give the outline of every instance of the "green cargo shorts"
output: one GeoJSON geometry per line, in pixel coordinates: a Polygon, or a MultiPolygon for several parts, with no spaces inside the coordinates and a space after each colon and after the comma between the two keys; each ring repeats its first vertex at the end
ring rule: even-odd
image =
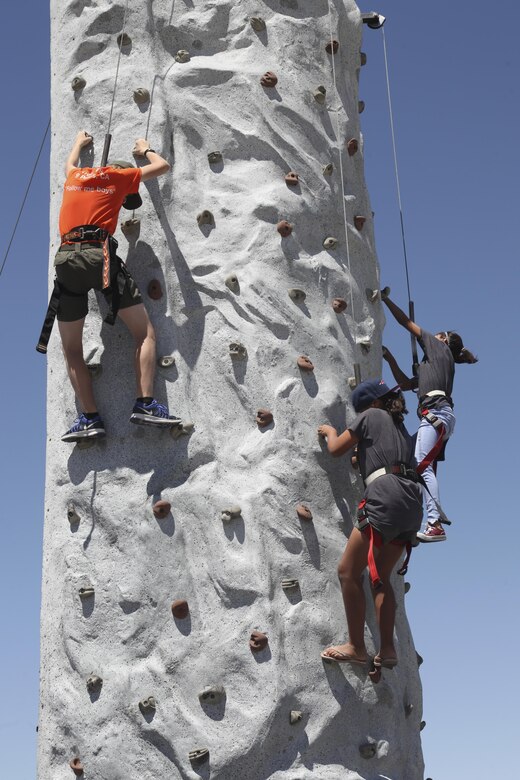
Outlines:
{"type": "MultiPolygon", "coordinates": [[[[61,292],[57,317],[59,321],[70,322],[85,318],[88,312],[88,292],[92,289],[102,291],[103,248],[86,243],[78,244],[71,248],[67,246],[59,249],[54,260],[56,276],[60,284],[65,288],[61,292]]],[[[126,282],[120,301],[119,309],[127,308],[142,303],[142,298],[134,280],[130,276],[126,282]]]]}

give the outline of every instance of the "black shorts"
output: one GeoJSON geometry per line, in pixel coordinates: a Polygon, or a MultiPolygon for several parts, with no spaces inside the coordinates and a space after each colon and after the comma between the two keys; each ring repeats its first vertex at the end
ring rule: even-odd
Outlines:
{"type": "MultiPolygon", "coordinates": [[[[70,322],[85,318],[88,312],[88,292],[92,289],[102,291],[103,251],[101,247],[78,243],[73,247],[59,248],[55,258],[55,270],[58,281],[65,288],[61,292],[57,317],[59,321],[70,322]]],[[[142,298],[135,282],[129,274],[122,293],[119,306],[120,310],[142,303],[142,298]]]]}

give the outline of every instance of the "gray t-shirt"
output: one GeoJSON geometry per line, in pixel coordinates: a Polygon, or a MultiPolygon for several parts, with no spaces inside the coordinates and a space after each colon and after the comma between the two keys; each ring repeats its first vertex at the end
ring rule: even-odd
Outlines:
{"type": "MultiPolygon", "coordinates": [[[[405,540],[413,537],[420,527],[422,516],[422,491],[421,486],[402,476],[387,474],[376,479],[365,489],[366,509],[370,524],[380,532],[385,542],[398,538],[405,540]]],[[[379,468],[405,463],[410,469],[417,466],[414,456],[414,441],[403,424],[396,425],[389,413],[381,409],[371,407],[359,415],[348,428],[358,439],[358,459],[360,471],[363,479],[379,468]]]]}
{"type": "MultiPolygon", "coordinates": [[[[451,398],[455,369],[454,358],[448,346],[430,333],[421,328],[421,337],[418,341],[424,353],[423,361],[418,365],[418,395],[420,402],[429,391],[438,390],[445,392],[451,406],[451,398]]],[[[446,404],[446,399],[434,396],[423,401],[423,406],[432,409],[446,404]]]]}

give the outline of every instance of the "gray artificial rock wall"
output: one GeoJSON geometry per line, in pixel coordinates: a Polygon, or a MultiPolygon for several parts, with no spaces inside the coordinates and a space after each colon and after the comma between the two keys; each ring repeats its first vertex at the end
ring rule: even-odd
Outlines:
{"type": "MultiPolygon", "coordinates": [[[[352,0],[141,0],[130,0],[114,107],[112,158],[129,158],[135,138],[144,136],[173,163],[171,173],[142,187],[144,204],[125,233],[118,231],[121,253],[143,292],[157,334],[158,356],[174,356],[175,364],[157,369],[156,395],[177,415],[194,423],[194,432],[177,438],[128,424],[134,397],[131,339],[122,325],[102,326],[94,295],[85,331],[85,352],[96,373],[95,389],[107,428],[107,440],[90,448],[70,447],[58,439],[76,414],[56,331],[48,353],[48,438],[42,615],[41,706],[39,729],[39,780],[62,780],[81,770],[92,780],[147,780],[210,777],[216,780],[422,779],[423,767],[420,743],[421,692],[415,652],[404,612],[402,579],[397,577],[399,666],[374,685],[363,670],[321,662],[320,650],[347,635],[336,570],[362,487],[347,458],[333,462],[316,436],[317,425],[328,420],[341,429],[352,415],[348,386],[357,362],[363,377],[380,375],[381,304],[366,293],[380,286],[370,204],[364,180],[358,97],[362,27],[359,9],[352,0]],[[253,653],[249,644],[252,630],[267,633],[268,647],[253,653]],[[173,617],[172,601],[186,599],[188,617],[173,617]],[[261,408],[272,411],[273,422],[262,428],[254,419],[261,408]],[[152,507],[159,499],[172,505],[164,518],[155,518],[152,507]],[[152,279],[159,283],[163,296],[155,300],[145,294],[152,279]],[[278,76],[275,87],[263,87],[259,79],[269,70],[278,76]],[[302,503],[311,509],[312,520],[300,519],[295,508],[302,503]],[[143,87],[152,98],[138,105],[132,94],[143,87]],[[310,357],[314,372],[297,367],[298,356],[310,357]],[[335,56],[326,52],[331,32],[340,45],[335,56]],[[190,762],[189,752],[202,747],[210,754],[190,762]],[[293,231],[283,238],[276,227],[284,219],[293,231]],[[348,306],[338,314],[330,305],[337,296],[348,306]],[[231,356],[231,343],[243,345],[246,354],[231,356]],[[201,702],[198,695],[209,685],[218,689],[201,702]],[[198,224],[197,214],[211,212],[210,224],[198,224]],[[89,691],[86,682],[92,674],[103,681],[89,691]],[[296,186],[283,179],[289,171],[299,174],[296,186]],[[293,288],[304,291],[305,300],[288,296],[293,288]],[[285,578],[298,580],[298,587],[283,589],[285,578]],[[210,163],[207,154],[217,151],[223,160],[210,163]],[[333,237],[338,246],[326,249],[322,242],[333,237]],[[138,706],[153,697],[155,709],[138,706]],[[238,516],[221,514],[239,506],[238,516]],[[291,724],[293,710],[303,716],[291,724]]],[[[104,0],[52,0],[52,64],[51,259],[59,241],[57,227],[65,158],[79,128],[93,133],[96,146],[82,156],[82,165],[99,164],[110,107],[126,4],[104,0]],[[86,81],[75,92],[70,84],[75,77],[86,81]]],[[[377,643],[373,609],[369,607],[366,642],[372,651],[377,643]]]]}

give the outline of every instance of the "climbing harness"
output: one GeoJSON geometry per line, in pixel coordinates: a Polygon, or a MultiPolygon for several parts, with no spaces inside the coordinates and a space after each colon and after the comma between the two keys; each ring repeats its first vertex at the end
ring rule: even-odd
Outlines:
{"type": "MultiPolygon", "coordinates": [[[[357,512],[357,516],[358,522],[357,526],[360,531],[369,537],[369,548],[367,561],[372,587],[376,590],[384,584],[379,575],[374,555],[374,547],[379,548],[383,545],[383,536],[369,523],[366,507],[367,499],[362,499],[358,505],[357,512]]],[[[403,564],[397,573],[403,577],[407,571],[413,545],[412,541],[403,541],[394,539],[389,543],[398,546],[406,548],[406,555],[403,564]]]]}
{"type": "MultiPolygon", "coordinates": [[[[74,228],[62,237],[61,250],[65,250],[69,247],[73,249],[75,243],[85,244],[101,247],[103,252],[103,267],[102,271],[103,283],[102,292],[107,302],[109,310],[103,322],[114,326],[119,309],[121,297],[126,283],[130,275],[123,261],[117,254],[118,241],[105,230],[94,225],[82,225],[74,228]]],[[[39,353],[46,354],[49,340],[58,311],[61,294],[76,297],[81,297],[83,293],[75,293],[69,290],[55,278],[46,314],[36,349],[39,353]]]]}

